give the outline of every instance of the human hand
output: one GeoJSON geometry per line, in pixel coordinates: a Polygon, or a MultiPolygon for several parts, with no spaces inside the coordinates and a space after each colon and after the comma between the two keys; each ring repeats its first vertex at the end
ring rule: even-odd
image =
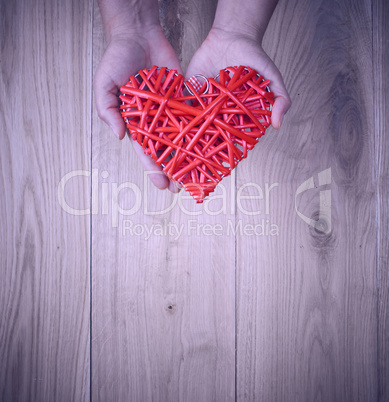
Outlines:
{"type": "MultiPolygon", "coordinates": [[[[119,100],[118,96],[121,86],[125,84],[131,75],[135,74],[141,69],[156,65],[178,70],[181,74],[180,64],[173,49],[165,37],[158,23],[150,27],[145,27],[140,30],[132,30],[121,33],[116,32],[110,39],[108,46],[94,76],[94,86],[95,102],[98,115],[111,129],[117,138],[121,139],[125,137],[126,129],[125,124],[119,110],[119,100]]],[[[135,151],[146,171],[154,171],[158,174],[151,174],[149,179],[160,189],[168,188],[174,192],[178,191],[175,185],[163,174],[159,173],[162,169],[149,157],[143,153],[143,149],[131,140],[135,151]]]]}
{"type": "Polygon", "coordinates": [[[189,78],[196,74],[201,74],[207,77],[215,77],[221,69],[230,66],[237,66],[241,65],[248,66],[252,68],[271,81],[270,88],[274,93],[275,97],[275,102],[272,108],[272,125],[276,130],[280,127],[285,114],[291,106],[291,101],[283,81],[281,74],[275,65],[259,44],[258,38],[252,34],[241,31],[236,32],[220,28],[213,27],[205,40],[193,57],[187,68],[186,77],[189,78]]]}

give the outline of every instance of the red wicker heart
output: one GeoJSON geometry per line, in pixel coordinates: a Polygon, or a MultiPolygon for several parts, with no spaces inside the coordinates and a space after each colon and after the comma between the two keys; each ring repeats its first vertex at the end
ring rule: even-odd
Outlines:
{"type": "Polygon", "coordinates": [[[205,78],[202,84],[195,77],[185,82],[184,77],[172,69],[154,67],[142,70],[135,76],[131,76],[129,82],[121,88],[121,113],[132,136],[143,148],[145,153],[152,157],[170,179],[179,182],[198,202],[202,202],[207,195],[212,192],[217,184],[234,169],[241,160],[247,156],[247,151],[252,149],[271,122],[271,107],[274,103],[273,94],[268,87],[270,81],[266,80],[253,69],[246,67],[228,67],[220,72],[218,78],[205,78]]]}

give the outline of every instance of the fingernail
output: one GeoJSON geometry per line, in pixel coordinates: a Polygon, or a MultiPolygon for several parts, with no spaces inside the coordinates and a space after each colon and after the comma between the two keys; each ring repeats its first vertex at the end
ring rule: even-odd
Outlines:
{"type": "Polygon", "coordinates": [[[115,136],[116,137],[119,139],[119,135],[117,131],[110,125],[111,130],[115,136]]]}
{"type": "Polygon", "coordinates": [[[280,126],[279,126],[280,128],[283,122],[284,116],[286,114],[282,114],[280,121],[280,126]]]}
{"type": "Polygon", "coordinates": [[[175,187],[179,190],[181,190],[183,187],[179,182],[175,181],[174,182],[175,187]]]}

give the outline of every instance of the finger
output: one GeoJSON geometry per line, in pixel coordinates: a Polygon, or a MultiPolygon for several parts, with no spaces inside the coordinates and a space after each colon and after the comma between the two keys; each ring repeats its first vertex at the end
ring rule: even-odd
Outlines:
{"type": "Polygon", "coordinates": [[[162,67],[166,67],[169,69],[175,69],[178,74],[183,74],[182,68],[180,63],[176,55],[174,50],[167,40],[165,36],[162,34],[157,36],[153,39],[152,46],[150,50],[150,57],[153,61],[153,64],[162,67]]]}
{"type": "Polygon", "coordinates": [[[173,193],[177,193],[180,192],[180,191],[182,187],[178,182],[172,180],[172,181],[169,182],[169,188],[168,186],[169,190],[173,193]]]}
{"type": "Polygon", "coordinates": [[[289,109],[291,105],[291,101],[280,72],[271,60],[269,59],[267,64],[261,69],[260,64],[264,60],[262,59],[253,64],[253,68],[260,72],[265,78],[270,80],[270,89],[274,94],[275,100],[274,104],[272,108],[272,114],[271,119],[273,128],[280,129],[284,116],[289,109]]]}
{"type": "Polygon", "coordinates": [[[185,73],[185,77],[187,80],[194,76],[194,75],[199,74],[203,75],[206,77],[213,77],[220,71],[215,68],[214,64],[210,58],[206,54],[204,57],[204,52],[201,47],[194,55],[187,68],[185,73]]]}
{"type": "Polygon", "coordinates": [[[118,108],[118,104],[114,106],[105,108],[100,111],[99,116],[106,124],[108,124],[115,136],[121,141],[125,136],[125,124],[121,115],[118,108]]]}
{"type": "Polygon", "coordinates": [[[150,156],[144,154],[144,152],[141,146],[130,138],[134,150],[137,156],[142,164],[150,179],[155,186],[160,189],[164,189],[168,188],[171,192],[176,193],[180,191],[182,187],[178,182],[169,180],[165,174],[160,166],[158,166],[150,156]],[[154,171],[156,173],[150,173],[154,171]]]}
{"type": "Polygon", "coordinates": [[[176,70],[178,74],[184,75],[183,74],[182,68],[179,61],[175,55],[176,54],[170,55],[172,54],[164,54],[160,59],[156,58],[158,60],[155,60],[153,64],[157,65],[158,66],[164,66],[171,70],[176,70]]]}
{"type": "Polygon", "coordinates": [[[152,182],[157,188],[161,189],[165,189],[169,187],[169,183],[170,181],[167,177],[163,172],[161,167],[157,165],[151,157],[145,154],[142,147],[136,142],[131,139],[131,143],[133,144],[133,148],[140,161],[143,166],[145,171],[152,182]]]}
{"type": "Polygon", "coordinates": [[[123,139],[125,135],[125,124],[119,110],[119,100],[117,96],[118,89],[116,85],[111,82],[108,78],[98,72],[97,72],[95,77],[94,86],[95,102],[98,115],[111,129],[117,138],[123,139]]]}
{"type": "Polygon", "coordinates": [[[272,111],[271,122],[273,128],[278,129],[281,127],[283,120],[284,116],[289,109],[291,105],[291,102],[289,97],[281,96],[279,96],[275,98],[275,102],[272,108],[272,111]]]}
{"type": "Polygon", "coordinates": [[[214,77],[219,72],[212,71],[212,67],[208,66],[204,66],[200,63],[198,63],[194,60],[192,60],[189,65],[186,71],[185,76],[186,80],[188,80],[197,74],[203,75],[204,76],[208,78],[209,77],[214,77]]]}
{"type": "Polygon", "coordinates": [[[291,100],[285,86],[281,75],[277,69],[273,74],[268,74],[271,75],[267,78],[271,80],[270,88],[274,94],[275,98],[274,104],[272,108],[272,114],[271,119],[273,128],[278,129],[280,128],[283,121],[284,116],[287,112],[291,106],[291,100]]]}

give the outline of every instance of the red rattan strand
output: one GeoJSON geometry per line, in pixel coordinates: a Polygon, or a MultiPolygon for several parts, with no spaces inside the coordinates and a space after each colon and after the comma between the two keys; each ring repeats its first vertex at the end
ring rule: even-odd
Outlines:
{"type": "Polygon", "coordinates": [[[267,89],[270,82],[266,80],[254,70],[248,67],[229,67],[219,72],[219,79],[208,78],[208,93],[202,94],[207,86],[205,81],[200,87],[194,80],[185,82],[183,76],[164,67],[160,68],[154,66],[150,69],[143,69],[135,76],[130,77],[129,82],[121,88],[121,113],[132,136],[143,148],[145,153],[151,156],[171,180],[179,182],[198,202],[202,202],[222,179],[229,174],[256,144],[271,122],[271,107],[274,102],[274,94],[267,89]]]}

